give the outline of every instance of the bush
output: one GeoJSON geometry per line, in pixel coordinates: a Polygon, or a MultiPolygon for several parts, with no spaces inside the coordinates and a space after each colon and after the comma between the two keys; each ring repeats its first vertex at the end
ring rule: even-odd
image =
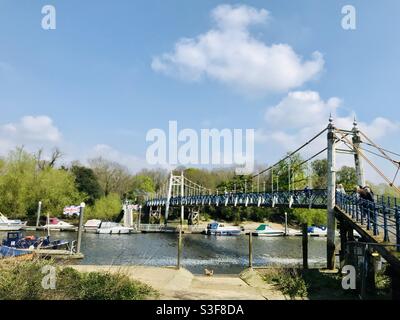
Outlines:
{"type": "Polygon", "coordinates": [[[114,220],[118,217],[122,209],[121,200],[118,194],[112,193],[104,197],[103,197],[96,201],[94,206],[87,207],[85,215],[86,219],[114,220]]]}
{"type": "Polygon", "coordinates": [[[308,294],[308,289],[306,284],[303,278],[301,273],[295,269],[291,268],[287,269],[278,269],[271,272],[265,275],[264,278],[265,281],[271,283],[275,283],[278,287],[284,294],[288,295],[292,298],[299,297],[306,297],[308,294]]]}
{"type": "Polygon", "coordinates": [[[11,260],[5,260],[0,262],[0,300],[142,300],[157,293],[150,287],[137,281],[133,281],[123,274],[99,273],[100,272],[81,273],[72,268],[62,268],[54,266],[54,262],[41,260],[20,262],[11,260]],[[42,268],[47,265],[51,265],[56,267],[56,290],[45,290],[42,286],[42,280],[45,274],[42,274],[42,268]]]}

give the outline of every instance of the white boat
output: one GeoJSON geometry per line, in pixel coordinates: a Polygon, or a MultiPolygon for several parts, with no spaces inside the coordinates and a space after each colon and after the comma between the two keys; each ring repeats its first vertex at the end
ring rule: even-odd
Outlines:
{"type": "Polygon", "coordinates": [[[84,228],[85,232],[92,233],[96,233],[99,228],[102,221],[97,219],[90,219],[92,220],[88,220],[84,225],[84,228]]]}
{"type": "Polygon", "coordinates": [[[101,222],[100,226],[99,227],[96,232],[96,233],[101,234],[128,234],[132,232],[133,230],[133,228],[125,227],[118,223],[112,222],[101,222]]]}
{"type": "Polygon", "coordinates": [[[310,226],[312,227],[308,227],[308,232],[309,236],[323,237],[327,236],[327,228],[324,226],[310,226]]]}
{"type": "Polygon", "coordinates": [[[17,231],[21,229],[26,226],[26,222],[22,222],[21,220],[10,220],[1,213],[0,214],[0,231],[17,231]]]}
{"type": "Polygon", "coordinates": [[[50,218],[48,223],[44,226],[43,225],[43,229],[48,229],[52,231],[62,231],[64,230],[69,231],[76,230],[76,228],[75,226],[71,224],[58,219],[59,218],[50,218]]]}
{"type": "Polygon", "coordinates": [[[267,236],[271,237],[276,236],[282,236],[286,233],[282,230],[279,230],[271,228],[268,224],[261,224],[252,234],[255,236],[267,236]]]}
{"type": "Polygon", "coordinates": [[[207,225],[207,229],[204,230],[204,233],[208,235],[212,235],[231,236],[236,236],[241,234],[241,230],[239,227],[231,226],[226,226],[226,227],[222,224],[217,222],[213,222],[207,225]]]}

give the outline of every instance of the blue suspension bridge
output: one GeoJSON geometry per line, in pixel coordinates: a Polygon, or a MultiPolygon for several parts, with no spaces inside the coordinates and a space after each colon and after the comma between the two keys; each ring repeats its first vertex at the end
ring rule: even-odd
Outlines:
{"type": "Polygon", "coordinates": [[[365,186],[364,163],[368,164],[395,192],[400,194],[400,189],[394,184],[400,169],[400,162],[392,157],[400,157],[397,153],[385,149],[376,144],[363,132],[359,129],[355,119],[351,130],[339,129],[335,125],[331,116],[328,126],[293,152],[287,155],[276,163],[250,177],[252,182],[251,186],[233,190],[221,189],[212,190],[190,180],[185,177],[183,173],[175,176],[172,171],[170,176],[158,193],[147,200],[146,205],[151,214],[161,215],[164,211],[164,220],[167,225],[171,207],[181,207],[181,224],[184,220],[185,206],[192,208],[204,206],[246,206],[327,209],[327,266],[330,270],[335,268],[336,258],[336,228],[339,221],[341,248],[339,255],[344,260],[344,248],[348,242],[354,241],[353,234],[354,229],[361,235],[363,243],[372,248],[388,261],[396,274],[396,281],[400,281],[400,204],[396,198],[374,195],[374,202],[361,198],[355,190],[347,194],[336,187],[336,172],[337,154],[345,154],[353,156],[358,186],[365,186]],[[327,133],[327,146],[296,166],[309,165],[312,160],[326,153],[328,165],[326,189],[311,189],[310,171],[308,187],[301,190],[295,190],[294,172],[296,168],[291,166],[291,159],[315,141],[327,133]],[[388,178],[367,155],[367,153],[380,157],[391,163],[396,171],[392,179],[388,178]],[[287,163],[288,169],[288,181],[286,190],[279,190],[279,176],[276,180],[274,175],[279,174],[278,169],[282,163],[287,163]],[[264,177],[268,172],[270,176],[270,189],[266,190],[265,181],[261,189],[260,177],[264,177]]]}

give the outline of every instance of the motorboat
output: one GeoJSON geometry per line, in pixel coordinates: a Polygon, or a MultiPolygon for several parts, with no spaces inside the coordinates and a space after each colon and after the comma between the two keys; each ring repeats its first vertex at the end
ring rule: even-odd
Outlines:
{"type": "Polygon", "coordinates": [[[10,220],[5,216],[1,213],[0,214],[0,231],[17,231],[21,229],[26,226],[26,222],[22,222],[21,220],[10,220]]]}
{"type": "Polygon", "coordinates": [[[76,227],[75,226],[71,224],[58,219],[59,218],[50,218],[48,223],[44,226],[43,225],[43,229],[48,229],[52,231],[75,231],[76,229],[76,227]]]}
{"type": "Polygon", "coordinates": [[[69,241],[61,240],[51,240],[49,236],[45,237],[28,236],[24,236],[21,231],[17,231],[13,232],[7,232],[7,238],[3,239],[2,244],[0,247],[0,256],[4,258],[5,257],[14,257],[23,255],[30,254],[36,250],[40,250],[44,249],[51,250],[62,249],[64,248],[69,249],[71,245],[69,241]]]}
{"type": "Polygon", "coordinates": [[[84,224],[84,228],[85,232],[92,233],[96,233],[99,228],[102,221],[97,219],[90,219],[84,224]]]}
{"type": "Polygon", "coordinates": [[[280,230],[274,229],[267,224],[261,224],[252,234],[252,235],[257,236],[267,236],[271,237],[278,236],[284,236],[285,234],[286,233],[282,230],[280,230]]]}
{"type": "Polygon", "coordinates": [[[128,234],[134,231],[133,228],[125,227],[118,223],[114,222],[101,222],[98,229],[97,229],[96,233],[101,234],[128,234]]]}
{"type": "Polygon", "coordinates": [[[327,227],[325,226],[311,226],[309,227],[308,228],[308,232],[309,236],[322,237],[328,236],[327,235],[327,227]]]}
{"type": "Polygon", "coordinates": [[[209,224],[208,224],[206,230],[205,228],[204,233],[208,235],[229,236],[236,236],[240,235],[242,231],[240,227],[230,226],[223,226],[225,225],[217,222],[213,222],[209,224]]]}

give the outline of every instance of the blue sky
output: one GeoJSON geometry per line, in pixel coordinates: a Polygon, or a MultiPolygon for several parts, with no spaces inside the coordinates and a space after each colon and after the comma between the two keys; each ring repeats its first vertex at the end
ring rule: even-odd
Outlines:
{"type": "MultiPolygon", "coordinates": [[[[305,0],[301,1],[268,0],[239,2],[202,0],[135,1],[19,0],[0,0],[0,153],[5,154],[13,145],[20,144],[32,149],[42,146],[50,150],[56,144],[66,153],[66,159],[83,159],[102,153],[137,170],[142,165],[148,144],[145,139],[148,130],[154,128],[167,129],[169,120],[177,120],[180,128],[192,128],[196,130],[208,126],[219,128],[253,128],[257,130],[256,159],[259,163],[272,162],[306,136],[323,128],[327,123],[327,111],[336,110],[339,123],[347,124],[354,113],[365,128],[373,131],[372,136],[389,148],[399,151],[396,137],[398,133],[400,113],[398,98],[400,44],[398,40],[400,1],[390,0],[369,2],[352,0],[342,1],[305,0]],[[245,4],[256,13],[255,20],[244,27],[249,42],[254,41],[268,48],[275,44],[285,44],[300,60],[300,68],[308,61],[315,62],[313,52],[318,51],[324,64],[314,72],[298,71],[305,74],[294,84],[287,84],[282,74],[276,74],[277,80],[266,71],[265,77],[268,81],[253,90],[260,74],[243,84],[243,69],[256,72],[242,60],[224,71],[224,77],[212,73],[212,64],[201,69],[201,76],[195,80],[180,76],[176,71],[189,67],[174,55],[176,46],[181,38],[190,38],[195,50],[200,50],[197,36],[206,35],[211,30],[224,33],[211,13],[222,4],[232,5],[231,10],[245,4]],[[288,112],[291,118],[296,118],[296,109],[290,109],[297,99],[306,99],[304,116],[310,118],[301,120],[298,126],[291,120],[279,127],[265,116],[275,107],[275,121],[284,119],[281,113],[288,112]],[[341,26],[341,8],[347,4],[354,5],[357,15],[357,30],[346,31],[341,26]],[[42,8],[46,4],[54,5],[57,13],[57,29],[45,31],[41,28],[42,8]],[[309,123],[314,108],[326,108],[315,119],[315,123],[309,123]],[[158,57],[169,72],[155,68],[153,63],[158,57]],[[280,90],[270,89],[271,84],[283,80],[284,84],[280,90]],[[168,54],[176,60],[163,59],[163,54],[168,54]],[[44,126],[42,137],[37,131],[39,126],[44,126]],[[315,107],[308,110],[309,103],[315,107]],[[237,75],[229,74],[233,70],[237,75]]],[[[235,60],[231,53],[219,48],[217,59],[227,58],[235,60]]]]}

